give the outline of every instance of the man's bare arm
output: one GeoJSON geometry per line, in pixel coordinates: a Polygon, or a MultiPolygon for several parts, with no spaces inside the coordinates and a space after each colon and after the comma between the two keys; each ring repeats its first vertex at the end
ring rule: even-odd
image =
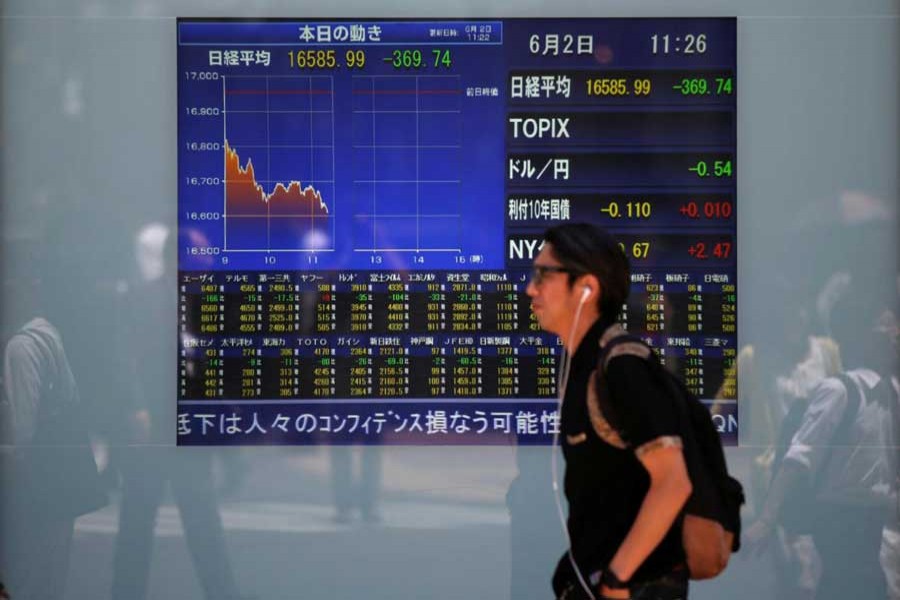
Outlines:
{"type": "Polygon", "coordinates": [[[677,446],[669,446],[652,450],[638,458],[649,474],[651,483],[636,519],[625,539],[613,558],[609,566],[621,580],[627,581],[662,540],[674,522],[692,490],[681,448],[677,446]]]}

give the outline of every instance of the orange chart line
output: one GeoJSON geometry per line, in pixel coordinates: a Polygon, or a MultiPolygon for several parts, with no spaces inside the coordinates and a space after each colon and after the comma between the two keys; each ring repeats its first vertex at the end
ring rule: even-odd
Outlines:
{"type": "Polygon", "coordinates": [[[248,159],[245,166],[241,167],[241,161],[236,149],[232,148],[226,138],[225,143],[225,152],[226,168],[225,177],[227,214],[244,215],[258,215],[327,216],[329,212],[320,192],[311,185],[304,187],[300,181],[291,181],[286,184],[278,182],[271,193],[266,193],[265,189],[256,180],[252,160],[248,159]]]}

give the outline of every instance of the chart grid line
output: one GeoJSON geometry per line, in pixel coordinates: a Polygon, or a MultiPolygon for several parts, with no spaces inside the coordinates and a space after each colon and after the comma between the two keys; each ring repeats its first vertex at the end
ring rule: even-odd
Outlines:
{"type": "Polygon", "coordinates": [[[317,251],[334,250],[336,201],[334,192],[336,159],[335,154],[334,81],[332,76],[230,76],[222,78],[222,130],[225,143],[223,189],[223,250],[267,253],[293,251],[317,251]],[[240,192],[243,203],[259,194],[267,206],[249,211],[236,209],[231,194],[237,190],[249,190],[240,192]],[[291,157],[293,151],[308,158],[306,174],[293,172],[291,157]],[[322,150],[330,152],[331,177],[316,179],[322,159],[328,160],[322,150]],[[244,88],[236,80],[259,80],[258,89],[244,88]],[[238,179],[229,175],[229,164],[234,167],[235,161],[242,174],[238,179]],[[290,211],[293,202],[309,205],[309,210],[290,211]],[[330,144],[316,137],[330,127],[330,144]],[[317,96],[328,97],[329,110],[313,110],[324,105],[317,96]],[[299,103],[310,110],[283,110],[299,103]],[[253,110],[231,109],[236,104],[253,110]],[[331,219],[330,227],[322,223],[322,219],[331,219]],[[327,82],[327,89],[314,89],[324,87],[318,82],[327,82]],[[265,160],[265,170],[256,163],[265,160]],[[305,122],[293,120],[307,115],[305,122]],[[260,218],[266,219],[264,232],[260,218]],[[330,112],[328,121],[320,120],[330,112]],[[308,100],[290,100],[291,96],[308,100]],[[277,122],[274,115],[284,115],[277,122]],[[255,115],[265,118],[252,121],[255,115]],[[262,243],[253,244],[255,238],[262,243]],[[296,123],[303,123],[298,130],[296,123]],[[254,134],[254,122],[258,132],[254,134]]]}
{"type": "Polygon", "coordinates": [[[416,251],[428,249],[429,243],[443,251],[459,251],[462,227],[459,205],[459,178],[440,177],[458,171],[460,144],[443,142],[448,134],[459,140],[459,102],[460,92],[458,75],[410,75],[382,76],[354,75],[353,93],[357,97],[352,110],[356,123],[370,123],[371,140],[357,139],[352,147],[369,155],[371,178],[358,175],[352,182],[358,193],[367,198],[372,210],[354,212],[357,229],[371,227],[369,238],[373,241],[366,251],[416,251]],[[454,208],[429,215],[423,213],[423,186],[429,186],[429,208],[435,202],[450,203],[454,208]],[[395,247],[380,235],[387,234],[402,248],[395,247]],[[392,219],[397,227],[381,226],[385,219],[392,219]],[[390,206],[402,210],[381,210],[386,200],[390,206]],[[381,125],[383,119],[386,125],[390,123],[394,127],[385,129],[381,125]],[[377,165],[384,161],[387,172],[377,165]],[[455,82],[455,87],[447,87],[447,81],[455,82]],[[408,164],[407,172],[400,165],[408,164]]]}

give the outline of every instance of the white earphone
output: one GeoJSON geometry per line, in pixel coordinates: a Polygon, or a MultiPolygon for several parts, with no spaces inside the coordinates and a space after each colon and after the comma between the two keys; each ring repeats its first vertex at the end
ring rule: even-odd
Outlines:
{"type": "Polygon", "coordinates": [[[587,285],[586,284],[583,288],[583,292],[580,301],[582,304],[587,301],[588,298],[592,292],[591,286],[587,285]]]}

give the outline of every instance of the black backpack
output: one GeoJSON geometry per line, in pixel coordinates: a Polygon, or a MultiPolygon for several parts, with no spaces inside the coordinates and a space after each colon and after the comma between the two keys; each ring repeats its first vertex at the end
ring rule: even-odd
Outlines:
{"type": "Polygon", "coordinates": [[[655,352],[641,339],[629,334],[622,334],[611,339],[601,349],[599,359],[600,367],[604,373],[612,350],[623,343],[637,344],[649,350],[649,356],[639,355],[646,360],[654,377],[667,389],[678,411],[685,460],[693,491],[682,510],[682,542],[691,579],[708,579],[716,576],[724,570],[732,553],[740,549],[740,508],[744,501],[743,487],[728,472],[721,440],[708,409],[685,385],[682,381],[661,364],[655,352]]]}

